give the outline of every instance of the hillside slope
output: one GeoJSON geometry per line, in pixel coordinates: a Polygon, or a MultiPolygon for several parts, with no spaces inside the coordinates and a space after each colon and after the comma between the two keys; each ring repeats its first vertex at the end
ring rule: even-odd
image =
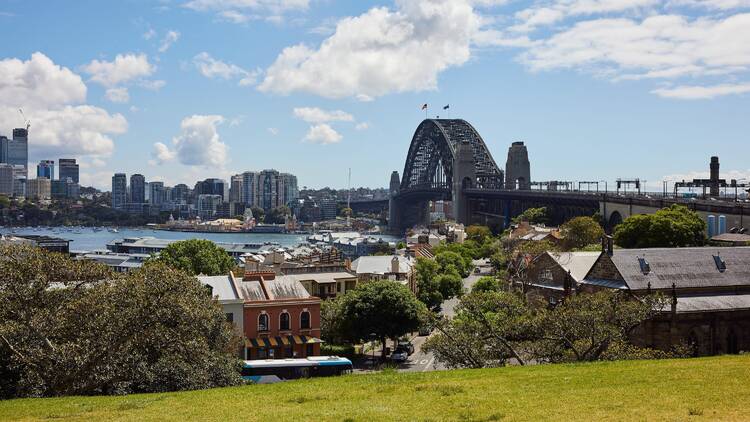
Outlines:
{"type": "Polygon", "coordinates": [[[47,399],[25,399],[0,402],[0,420],[245,420],[299,420],[322,421],[422,420],[529,421],[550,420],[563,421],[600,420],[719,421],[750,420],[750,356],[728,356],[711,358],[659,361],[635,361],[451,371],[408,374],[391,373],[296,381],[271,385],[261,385],[177,393],[136,395],[121,397],[79,397],[47,399]]]}

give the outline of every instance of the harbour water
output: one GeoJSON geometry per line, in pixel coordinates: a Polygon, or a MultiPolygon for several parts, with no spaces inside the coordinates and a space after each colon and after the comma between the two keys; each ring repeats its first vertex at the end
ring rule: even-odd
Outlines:
{"type": "MultiPolygon", "coordinates": [[[[106,248],[106,244],[114,240],[129,237],[144,237],[148,236],[163,239],[185,240],[190,239],[207,239],[215,242],[232,243],[271,243],[278,244],[284,247],[291,247],[306,242],[307,235],[293,234],[263,233],[206,233],[154,230],[147,228],[121,228],[116,232],[111,232],[106,229],[80,228],[29,228],[18,227],[13,229],[9,228],[0,228],[0,233],[4,234],[33,235],[46,235],[71,240],[70,247],[71,251],[89,251],[106,248]]],[[[384,235],[374,235],[373,237],[391,241],[399,241],[396,237],[384,235]]]]}

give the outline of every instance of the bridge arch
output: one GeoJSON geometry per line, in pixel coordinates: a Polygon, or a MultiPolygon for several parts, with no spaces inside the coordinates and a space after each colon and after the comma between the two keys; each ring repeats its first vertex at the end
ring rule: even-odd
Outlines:
{"type": "Polygon", "coordinates": [[[623,222],[623,218],[619,211],[613,211],[610,215],[608,221],[608,228],[613,231],[614,231],[615,227],[623,222]]]}

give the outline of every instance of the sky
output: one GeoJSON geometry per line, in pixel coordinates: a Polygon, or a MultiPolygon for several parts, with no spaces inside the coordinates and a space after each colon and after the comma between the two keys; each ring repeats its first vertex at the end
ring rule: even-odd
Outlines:
{"type": "Polygon", "coordinates": [[[39,160],[73,156],[81,162],[81,185],[110,190],[113,172],[143,173],[149,181],[192,184],[206,177],[228,178],[237,172],[273,168],[298,175],[299,186],[346,188],[349,167],[352,186],[386,187],[392,170],[402,171],[413,132],[426,115],[466,119],[479,131],[501,169],[511,142],[526,141],[533,180],[609,180],[637,177],[659,190],[663,181],[707,176],[710,155],[720,156],[723,178],[750,178],[750,0],[400,0],[390,1],[298,0],[176,0],[68,1],[0,0],[0,25],[4,28],[0,52],[0,135],[25,125],[19,107],[30,122],[29,152],[32,170],[39,160]]]}

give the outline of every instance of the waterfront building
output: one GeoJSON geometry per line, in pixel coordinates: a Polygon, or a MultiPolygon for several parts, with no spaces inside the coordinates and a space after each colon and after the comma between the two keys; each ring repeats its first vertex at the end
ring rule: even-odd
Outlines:
{"type": "Polygon", "coordinates": [[[184,184],[177,184],[172,189],[172,201],[177,204],[186,204],[189,202],[190,190],[188,186],[184,184]]]}
{"type": "Polygon", "coordinates": [[[26,197],[44,200],[51,199],[51,179],[44,177],[40,177],[38,178],[29,180],[26,187],[27,193],[26,197]]]}
{"type": "Polygon", "coordinates": [[[206,220],[216,218],[219,207],[223,202],[222,196],[213,194],[199,194],[197,202],[197,208],[198,214],[200,218],[206,220]]]}
{"type": "Polygon", "coordinates": [[[0,244],[25,244],[40,248],[52,252],[67,254],[69,253],[69,246],[70,240],[68,240],[56,237],[41,235],[0,235],[0,244]]]}
{"type": "Polygon", "coordinates": [[[145,195],[146,195],[145,188],[146,184],[145,177],[141,174],[133,174],[130,178],[130,202],[136,204],[143,204],[146,202],[145,195]]]}
{"type": "Polygon", "coordinates": [[[59,179],[62,180],[69,178],[76,184],[80,183],[79,176],[79,166],[76,161],[76,159],[61,158],[58,160],[59,174],[59,179]]]}
{"type": "Polygon", "coordinates": [[[111,268],[116,272],[125,273],[141,268],[147,259],[151,258],[151,255],[143,254],[134,254],[116,253],[108,251],[95,251],[91,252],[86,251],[82,252],[76,252],[75,260],[88,260],[97,262],[105,265],[111,268]]]}
{"type": "Polygon", "coordinates": [[[244,203],[243,196],[243,176],[240,174],[231,176],[229,194],[229,203],[244,203]]]}
{"type": "MultiPolygon", "coordinates": [[[[118,253],[139,254],[156,254],[165,248],[170,244],[177,241],[172,239],[160,239],[150,236],[143,237],[131,237],[114,240],[106,245],[107,250],[118,253]]],[[[227,253],[239,262],[240,257],[248,253],[259,253],[270,250],[279,246],[272,244],[233,243],[215,242],[217,246],[227,251],[227,253]]]]}
{"type": "Polygon", "coordinates": [[[78,183],[73,182],[71,178],[67,178],[63,180],[51,180],[51,197],[54,199],[59,199],[70,198],[74,199],[80,197],[80,188],[78,183]]]}
{"type": "Polygon", "coordinates": [[[258,206],[258,176],[259,176],[257,172],[245,171],[247,172],[242,173],[242,190],[241,201],[247,205],[251,207],[258,206]]]}
{"type": "Polygon", "coordinates": [[[55,163],[53,160],[41,160],[37,166],[37,178],[46,178],[53,181],[55,172],[54,173],[55,163]]]}
{"type": "Polygon", "coordinates": [[[224,180],[215,178],[209,178],[202,181],[197,182],[195,186],[194,191],[195,198],[197,201],[200,195],[217,195],[221,196],[221,200],[224,201],[228,200],[228,191],[229,189],[226,182],[224,180]]]}
{"type": "Polygon", "coordinates": [[[161,205],[166,201],[164,182],[148,182],[149,196],[149,202],[153,208],[160,209],[161,205]]]}
{"type": "Polygon", "coordinates": [[[111,193],[112,197],[112,208],[118,210],[124,210],[127,203],[127,199],[128,195],[127,190],[127,177],[125,173],[115,173],[112,177],[112,189],[111,193]]]}

